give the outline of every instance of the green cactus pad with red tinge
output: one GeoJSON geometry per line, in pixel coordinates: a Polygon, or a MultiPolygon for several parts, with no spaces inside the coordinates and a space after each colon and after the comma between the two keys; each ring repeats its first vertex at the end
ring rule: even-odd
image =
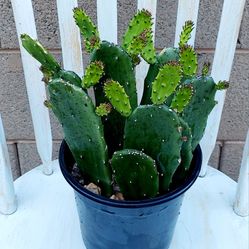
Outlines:
{"type": "Polygon", "coordinates": [[[106,116],[111,112],[112,108],[111,104],[109,103],[101,103],[98,107],[97,106],[95,111],[97,115],[101,117],[106,116]]]}
{"type": "Polygon", "coordinates": [[[119,151],[115,152],[111,160],[111,166],[115,175],[115,179],[119,187],[121,192],[124,196],[126,200],[136,200],[150,198],[154,197],[158,194],[159,188],[159,178],[157,170],[155,161],[151,157],[140,151],[132,149],[126,149],[119,151]]]}
{"type": "Polygon", "coordinates": [[[151,99],[153,103],[158,105],[164,103],[168,96],[170,96],[175,90],[181,79],[182,75],[181,66],[177,63],[168,63],[161,68],[155,80],[152,84],[152,88],[151,99]]]}
{"type": "Polygon", "coordinates": [[[98,61],[93,61],[95,62],[91,62],[87,67],[85,71],[85,73],[84,77],[82,81],[82,87],[85,88],[90,88],[90,87],[95,85],[95,84],[99,83],[100,78],[103,76],[104,72],[104,67],[102,62],[98,61]]]}
{"type": "Polygon", "coordinates": [[[123,38],[122,46],[124,47],[131,56],[132,57],[136,56],[140,53],[144,60],[151,64],[155,63],[156,61],[156,53],[153,42],[152,27],[153,24],[151,15],[148,11],[143,9],[143,10],[139,11],[132,19],[129,24],[129,26],[123,38]]]}
{"type": "Polygon", "coordinates": [[[79,8],[75,8],[74,11],[74,18],[76,23],[79,28],[84,39],[86,49],[88,52],[92,52],[95,48],[96,49],[100,47],[100,40],[99,33],[96,26],[93,23],[89,16],[83,10],[79,8]]]}

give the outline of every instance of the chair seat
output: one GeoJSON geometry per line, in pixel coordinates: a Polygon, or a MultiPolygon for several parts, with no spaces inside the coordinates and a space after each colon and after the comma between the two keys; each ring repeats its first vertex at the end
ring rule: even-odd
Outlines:
{"type": "MultiPolygon", "coordinates": [[[[40,166],[32,170],[19,178],[15,182],[15,187],[18,200],[18,208],[17,212],[9,216],[0,215],[0,249],[85,249],[84,245],[81,238],[80,230],[74,198],[73,190],[63,178],[59,169],[58,161],[53,161],[54,174],[50,176],[43,175],[40,166]]],[[[194,185],[186,194],[177,225],[174,237],[170,249],[248,249],[248,218],[243,218],[234,214],[232,207],[236,187],[236,183],[224,174],[208,166],[208,171],[206,177],[198,179],[194,185]]]]}

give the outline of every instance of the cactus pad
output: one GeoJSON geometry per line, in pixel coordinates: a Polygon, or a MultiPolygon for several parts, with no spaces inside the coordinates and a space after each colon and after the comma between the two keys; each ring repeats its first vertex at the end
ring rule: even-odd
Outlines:
{"type": "Polygon", "coordinates": [[[127,120],[125,127],[124,148],[129,148],[141,151],[152,157],[156,161],[160,175],[160,189],[162,193],[168,191],[173,175],[177,168],[180,162],[180,153],[182,142],[181,125],[177,114],[164,105],[159,106],[155,105],[147,105],[145,106],[140,106],[136,108],[127,120]]]}
{"type": "Polygon", "coordinates": [[[179,59],[179,53],[178,49],[174,48],[166,48],[162,50],[159,55],[157,55],[155,64],[150,65],[147,75],[145,79],[144,86],[144,91],[141,103],[144,104],[150,104],[152,103],[151,99],[152,83],[155,79],[158,74],[160,68],[167,63],[172,62],[177,62],[179,59]]]}
{"type": "Polygon", "coordinates": [[[43,70],[51,71],[51,72],[55,73],[59,72],[61,68],[57,61],[54,58],[37,40],[32,39],[29,35],[25,34],[22,34],[21,37],[21,41],[23,46],[28,52],[30,54],[38,61],[40,62],[43,67],[43,70]]]}
{"type": "Polygon", "coordinates": [[[219,81],[216,85],[216,87],[215,85],[216,90],[224,90],[228,88],[229,86],[229,82],[227,81],[219,81]]]}
{"type": "Polygon", "coordinates": [[[100,42],[99,33],[96,26],[95,26],[90,18],[83,10],[79,8],[75,8],[74,11],[74,18],[76,23],[79,28],[84,39],[86,49],[88,52],[92,52],[95,48],[96,49],[100,47],[100,42]]]}
{"type": "Polygon", "coordinates": [[[127,117],[130,115],[131,111],[131,106],[129,100],[129,98],[125,92],[124,88],[117,82],[112,80],[111,81],[107,81],[104,86],[104,89],[106,97],[108,98],[114,108],[123,116],[127,117]]]}
{"type": "Polygon", "coordinates": [[[210,66],[211,65],[210,62],[205,62],[203,65],[202,71],[202,75],[203,77],[207,76],[209,72],[210,66]]]}
{"type": "Polygon", "coordinates": [[[95,85],[95,84],[99,83],[100,78],[103,76],[104,72],[104,67],[102,62],[100,61],[93,61],[95,62],[91,62],[87,67],[85,71],[85,73],[84,77],[82,81],[83,88],[90,88],[90,87],[95,85]]]}
{"type": "Polygon", "coordinates": [[[191,129],[192,135],[193,136],[192,141],[192,149],[194,150],[203,136],[207,121],[208,115],[212,110],[216,103],[214,99],[216,91],[216,86],[214,80],[210,77],[199,77],[194,79],[190,82],[195,92],[192,97],[189,104],[185,107],[182,113],[182,117],[188,124],[191,129]]]}
{"type": "Polygon", "coordinates": [[[181,47],[187,44],[187,43],[191,37],[191,32],[192,32],[194,28],[194,24],[193,21],[189,20],[190,21],[186,21],[182,29],[182,31],[180,35],[179,47],[181,47]]]}
{"type": "Polygon", "coordinates": [[[105,116],[106,116],[111,112],[112,108],[111,104],[107,103],[102,103],[102,105],[101,103],[98,107],[97,106],[95,111],[97,115],[102,117],[105,116]]]}
{"type": "Polygon", "coordinates": [[[174,91],[179,83],[181,79],[182,74],[181,67],[179,64],[175,63],[168,63],[161,68],[155,80],[152,84],[152,90],[151,99],[154,104],[160,104],[164,103],[168,96],[170,96],[174,91]]]}
{"type": "Polygon", "coordinates": [[[193,88],[191,84],[187,84],[189,85],[180,86],[177,90],[174,97],[173,98],[170,108],[171,108],[175,111],[179,113],[181,113],[185,107],[186,106],[187,106],[190,101],[193,94],[193,88]]]}
{"type": "Polygon", "coordinates": [[[197,70],[197,56],[195,52],[193,47],[187,45],[182,47],[181,46],[180,53],[180,63],[182,66],[184,76],[191,77],[192,77],[196,74],[197,70]]]}
{"type": "Polygon", "coordinates": [[[60,78],[65,81],[78,87],[81,87],[81,79],[76,73],[72,71],[60,70],[59,73],[53,78],[60,78]]]}
{"type": "Polygon", "coordinates": [[[132,57],[136,56],[140,53],[144,60],[151,64],[155,63],[156,59],[156,54],[153,42],[152,29],[152,24],[153,26],[152,20],[151,13],[146,10],[143,9],[138,12],[129,23],[129,26],[123,38],[122,46],[124,47],[131,56],[132,57]]]}
{"type": "Polygon", "coordinates": [[[121,192],[127,200],[136,200],[148,198],[151,198],[157,195],[159,190],[159,180],[158,173],[156,167],[155,161],[150,157],[143,152],[132,149],[126,149],[121,151],[115,152],[111,160],[111,164],[113,171],[115,175],[115,179],[119,187],[121,192]]]}
{"type": "Polygon", "coordinates": [[[49,83],[48,88],[53,111],[56,116],[62,125],[66,141],[76,161],[78,166],[82,172],[87,183],[88,182],[92,182],[100,186],[103,194],[109,196],[112,194],[110,169],[107,164],[107,156],[106,145],[103,136],[103,129],[100,117],[96,115],[92,101],[83,90],[60,79],[55,79],[49,83]]]}

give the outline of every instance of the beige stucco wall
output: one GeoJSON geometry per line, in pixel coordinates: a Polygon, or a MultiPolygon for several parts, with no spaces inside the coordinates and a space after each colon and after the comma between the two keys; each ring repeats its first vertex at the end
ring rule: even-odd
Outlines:
{"type": "MultiPolygon", "coordinates": [[[[12,10],[10,0],[0,0],[0,112],[2,115],[6,133],[14,176],[15,178],[40,163],[39,159],[35,146],[34,135],[25,86],[24,79],[12,10]]],[[[237,179],[240,162],[246,133],[249,123],[249,15],[249,1],[247,0],[237,46],[235,58],[231,76],[231,86],[228,90],[216,147],[210,162],[215,167],[219,168],[235,179],[237,179]]],[[[201,2],[197,28],[196,47],[199,53],[199,57],[200,61],[208,60],[212,61],[223,1],[219,0],[199,0],[201,2]]],[[[33,3],[38,31],[39,40],[46,46],[61,60],[61,54],[55,0],[42,1],[34,0],[33,3]]],[[[165,0],[158,0],[158,14],[156,22],[156,47],[160,49],[166,46],[173,46],[174,30],[176,19],[177,1],[165,0]]],[[[136,7],[135,0],[118,0],[119,39],[124,31],[128,21],[136,11],[136,7]]],[[[54,149],[54,158],[56,158],[62,135],[60,127],[51,115],[53,129],[54,149]]],[[[78,5],[85,8],[88,13],[96,20],[96,2],[92,0],[83,1],[81,0],[78,5]]],[[[84,55],[85,63],[88,55],[84,55]]]]}

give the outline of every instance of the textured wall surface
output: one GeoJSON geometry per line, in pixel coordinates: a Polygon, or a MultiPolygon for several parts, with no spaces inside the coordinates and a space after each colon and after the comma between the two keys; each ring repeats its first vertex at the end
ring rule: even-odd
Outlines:
{"type": "MultiPolygon", "coordinates": [[[[26,172],[41,162],[36,150],[31,118],[24,80],[13,15],[10,0],[0,0],[0,112],[2,115],[7,138],[13,173],[15,178],[26,172]]],[[[216,146],[209,163],[218,168],[236,180],[237,179],[245,137],[249,122],[249,32],[248,28],[249,24],[249,0],[247,0],[239,36],[236,53],[231,76],[231,86],[227,93],[223,114],[216,146]]],[[[223,2],[222,0],[200,0],[200,9],[197,27],[196,47],[198,50],[200,63],[207,60],[212,62],[223,2]]],[[[61,60],[61,54],[57,15],[56,12],[56,0],[51,0],[45,1],[33,0],[33,4],[39,40],[54,53],[59,60],[61,60]]],[[[163,0],[158,0],[158,13],[156,21],[156,47],[160,49],[166,46],[172,46],[174,38],[174,30],[176,22],[177,1],[163,0]]],[[[136,11],[136,1],[132,0],[118,0],[118,18],[119,42],[127,26],[128,21],[136,11]]],[[[59,125],[51,114],[54,144],[54,150],[53,157],[57,159],[59,144],[62,138],[62,133],[59,125]]],[[[84,7],[88,14],[96,21],[96,1],[90,0],[85,1],[81,0],[79,2],[80,7],[84,7]]],[[[84,62],[87,63],[88,57],[84,53],[84,62]]]]}

